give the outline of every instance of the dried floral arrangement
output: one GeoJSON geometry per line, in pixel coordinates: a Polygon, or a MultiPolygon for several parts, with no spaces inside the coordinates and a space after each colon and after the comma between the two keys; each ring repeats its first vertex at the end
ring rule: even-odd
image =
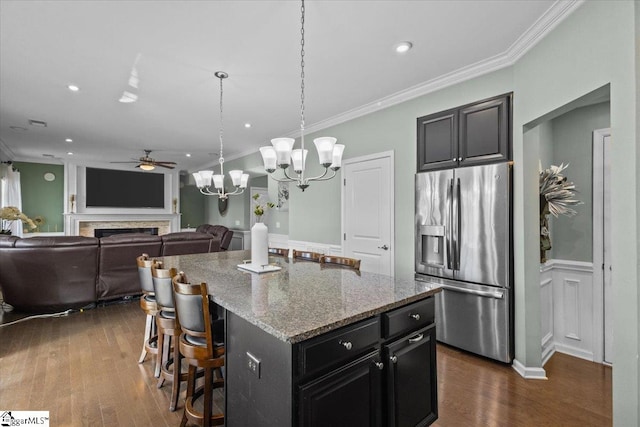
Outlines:
{"type": "Polygon", "coordinates": [[[558,166],[552,165],[547,169],[540,171],[539,185],[540,187],[540,194],[548,204],[548,208],[549,212],[556,217],[560,215],[565,215],[570,217],[575,216],[577,212],[569,207],[583,203],[575,198],[577,191],[573,182],[568,182],[566,177],[561,173],[570,165],[562,163],[558,166]]]}
{"type": "Polygon", "coordinates": [[[551,250],[551,240],[547,216],[550,213],[556,217],[563,215],[570,217],[574,216],[577,212],[569,206],[574,206],[583,203],[576,199],[575,195],[577,191],[573,182],[569,182],[562,172],[570,165],[562,163],[560,166],[551,165],[549,168],[544,170],[540,167],[539,183],[540,193],[540,263],[546,262],[546,251],[551,250]]]}
{"type": "Polygon", "coordinates": [[[0,209],[0,215],[1,225],[0,234],[11,234],[11,231],[10,231],[13,221],[19,220],[25,223],[30,229],[34,229],[37,227],[35,223],[23,213],[16,207],[12,206],[8,206],[0,209]]]}

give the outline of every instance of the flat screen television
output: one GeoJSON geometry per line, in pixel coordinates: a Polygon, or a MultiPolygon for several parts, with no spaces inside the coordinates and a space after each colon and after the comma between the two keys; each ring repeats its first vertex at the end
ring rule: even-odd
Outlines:
{"type": "Polygon", "coordinates": [[[165,208],[164,174],[92,168],[86,167],[86,207],[148,208],[165,208]]]}

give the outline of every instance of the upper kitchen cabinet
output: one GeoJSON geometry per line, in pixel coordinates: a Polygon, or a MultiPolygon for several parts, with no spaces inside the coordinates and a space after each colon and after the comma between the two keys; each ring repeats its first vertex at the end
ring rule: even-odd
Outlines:
{"type": "Polygon", "coordinates": [[[432,170],[491,163],[510,160],[511,154],[511,93],[479,102],[422,117],[417,119],[417,172],[432,170]]]}
{"type": "Polygon", "coordinates": [[[458,164],[459,143],[458,145],[458,119],[459,115],[457,109],[450,110],[418,118],[417,139],[418,137],[418,171],[456,167],[458,164]]]}

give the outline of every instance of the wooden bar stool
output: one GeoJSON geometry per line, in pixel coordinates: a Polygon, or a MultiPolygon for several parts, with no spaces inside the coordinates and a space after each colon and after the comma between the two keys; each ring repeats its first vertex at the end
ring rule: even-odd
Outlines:
{"type": "Polygon", "coordinates": [[[206,283],[193,285],[188,282],[184,274],[180,271],[172,280],[174,292],[176,315],[176,321],[182,332],[179,339],[179,348],[180,352],[189,365],[187,385],[187,392],[181,426],[185,426],[188,421],[203,426],[224,425],[224,413],[213,413],[213,391],[218,388],[224,387],[224,380],[221,374],[221,369],[224,365],[225,346],[215,343],[214,328],[208,292],[206,283]],[[196,374],[198,368],[204,369],[204,385],[196,390],[196,374]],[[195,410],[195,402],[202,397],[203,412],[195,410]]]}
{"type": "Polygon", "coordinates": [[[187,381],[187,373],[182,373],[181,366],[182,358],[180,354],[178,342],[181,331],[176,321],[172,282],[172,277],[177,274],[177,269],[164,269],[161,261],[157,261],[151,268],[152,278],[158,310],[156,318],[158,337],[157,345],[158,349],[156,364],[161,367],[157,387],[159,388],[163,386],[165,380],[168,379],[172,382],[172,386],[169,409],[173,412],[177,406],[181,381],[187,381]]]}
{"type": "Polygon", "coordinates": [[[323,254],[310,251],[303,251],[293,250],[293,258],[296,259],[301,259],[309,261],[320,262],[320,258],[324,255],[323,254]]]}
{"type": "Polygon", "coordinates": [[[352,258],[330,255],[325,255],[320,258],[320,264],[330,264],[348,267],[357,271],[360,269],[361,260],[352,258]]]}
{"type": "MultiPolygon", "coordinates": [[[[136,258],[140,283],[143,294],[140,299],[140,306],[146,314],[146,320],[143,345],[141,353],[139,358],[138,363],[143,363],[146,357],[147,353],[157,355],[158,351],[157,340],[158,338],[155,317],[158,311],[151,273],[151,268],[155,260],[149,259],[148,254],[143,254],[136,258]]],[[[158,378],[160,371],[160,366],[156,364],[154,370],[154,376],[158,378]]]]}
{"type": "Polygon", "coordinates": [[[289,249],[281,248],[270,247],[268,250],[269,254],[272,255],[288,257],[289,255],[289,249]]]}

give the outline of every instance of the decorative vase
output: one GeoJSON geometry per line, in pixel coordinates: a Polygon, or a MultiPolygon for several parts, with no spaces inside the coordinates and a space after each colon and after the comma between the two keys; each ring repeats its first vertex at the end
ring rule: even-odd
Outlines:
{"type": "Polygon", "coordinates": [[[256,222],[251,229],[251,264],[256,265],[268,265],[268,228],[263,222],[256,222]]]}

